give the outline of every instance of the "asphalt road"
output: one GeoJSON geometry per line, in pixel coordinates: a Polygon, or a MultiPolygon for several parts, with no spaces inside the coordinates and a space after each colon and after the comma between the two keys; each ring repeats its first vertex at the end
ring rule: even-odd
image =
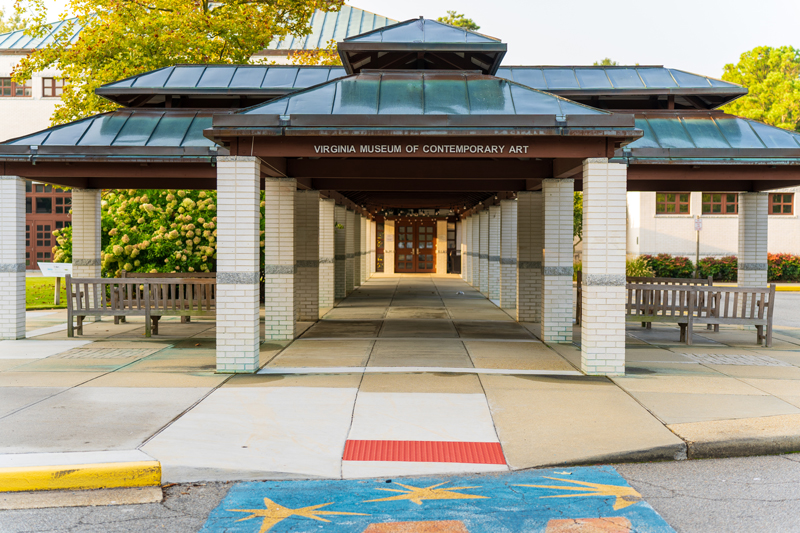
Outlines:
{"type": "MultiPolygon", "coordinates": [[[[800,454],[794,455],[695,461],[616,465],[616,469],[675,530],[682,533],[750,533],[800,533],[800,454]]],[[[225,497],[232,485],[224,483],[175,485],[165,489],[165,499],[161,504],[8,511],[0,511],[0,530],[4,533],[52,532],[64,533],[169,532],[196,532],[202,527],[210,513],[225,497]]],[[[323,522],[309,521],[309,531],[324,531],[323,522]]],[[[240,523],[251,527],[247,530],[259,531],[257,520],[240,523]]],[[[536,471],[529,471],[518,476],[529,475],[536,471]]],[[[640,533],[645,533],[646,529],[635,529],[640,533]]]]}
{"type": "Polygon", "coordinates": [[[775,311],[773,317],[775,327],[776,326],[800,327],[800,292],[785,292],[781,291],[776,293],[775,311]]]}

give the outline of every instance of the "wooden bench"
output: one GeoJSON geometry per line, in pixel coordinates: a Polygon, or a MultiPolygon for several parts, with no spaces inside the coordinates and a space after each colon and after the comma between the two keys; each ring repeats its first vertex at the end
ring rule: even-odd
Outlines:
{"type": "Polygon", "coordinates": [[[677,323],[680,327],[680,341],[692,345],[693,324],[705,324],[717,327],[721,324],[752,326],[756,328],[758,346],[765,340],[767,348],[772,346],[772,329],[775,293],[775,284],[765,288],[696,286],[686,285],[666,285],[639,283],[627,283],[626,288],[627,293],[626,306],[626,321],[650,323],[656,322],[677,323]]]}
{"type": "Polygon", "coordinates": [[[162,316],[214,316],[216,309],[216,278],[169,278],[169,280],[154,278],[75,278],[66,275],[68,326],[68,337],[74,337],[75,320],[77,320],[77,333],[83,335],[83,321],[86,316],[145,316],[145,336],[158,335],[158,322],[162,316]]]}
{"type": "MultiPolygon", "coordinates": [[[[647,284],[671,286],[675,285],[682,286],[713,286],[713,277],[701,278],[678,278],[640,277],[626,276],[626,283],[643,283],[647,284]]],[[[576,311],[576,324],[580,325],[581,321],[582,307],[582,272],[576,272],[577,284],[576,311]]],[[[642,323],[642,327],[650,327],[651,323],[642,323]]],[[[713,327],[718,331],[718,325],[713,327]]],[[[709,330],[713,326],[709,326],[709,330]]]]}
{"type": "MultiPolygon", "coordinates": [[[[154,273],[128,272],[122,269],[120,272],[120,278],[128,279],[133,278],[142,279],[140,278],[159,279],[216,279],[216,272],[200,272],[180,273],[176,272],[168,273],[154,273]]],[[[125,316],[114,316],[114,324],[118,324],[125,321],[125,316]]],[[[191,315],[183,315],[181,318],[181,323],[187,323],[191,322],[191,315]]]]}

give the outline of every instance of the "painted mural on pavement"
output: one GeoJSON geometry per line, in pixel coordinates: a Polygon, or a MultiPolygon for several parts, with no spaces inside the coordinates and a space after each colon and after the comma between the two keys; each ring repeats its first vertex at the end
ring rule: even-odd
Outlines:
{"type": "Polygon", "coordinates": [[[666,533],[674,531],[612,467],[582,467],[569,469],[549,469],[497,475],[452,476],[367,480],[313,480],[270,482],[245,482],[234,485],[220,504],[209,516],[202,532],[251,533],[317,532],[324,533],[495,533],[666,533]]]}

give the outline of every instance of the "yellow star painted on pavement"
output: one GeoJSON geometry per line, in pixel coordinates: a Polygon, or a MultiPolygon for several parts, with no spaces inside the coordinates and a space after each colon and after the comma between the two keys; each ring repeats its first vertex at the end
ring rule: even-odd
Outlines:
{"type": "Polygon", "coordinates": [[[476,486],[453,487],[447,488],[436,488],[447,483],[445,482],[428,487],[421,488],[397,483],[396,484],[406,489],[406,491],[398,489],[384,488],[380,488],[379,490],[402,493],[396,496],[366,501],[369,502],[392,501],[403,500],[409,500],[418,505],[422,505],[423,500],[465,499],[489,498],[484,496],[459,493],[453,491],[468,489],[480,488],[476,486]]]}
{"type": "Polygon", "coordinates": [[[563,486],[543,485],[526,485],[522,484],[516,486],[554,489],[563,490],[582,491],[582,494],[568,494],[545,496],[540,498],[559,498],[580,497],[603,496],[617,497],[613,506],[613,510],[619,510],[634,504],[642,499],[641,495],[637,491],[630,487],[614,485],[601,484],[575,480],[569,480],[544,476],[548,479],[579,485],[580,486],[561,485],[563,486]]]}
{"type": "Polygon", "coordinates": [[[316,515],[352,515],[369,516],[362,513],[327,511],[316,510],[322,507],[333,504],[327,503],[296,509],[290,509],[276,503],[268,498],[264,498],[265,509],[228,509],[228,511],[235,512],[244,512],[251,513],[251,515],[236,521],[238,522],[260,517],[264,518],[259,533],[264,533],[283,520],[292,516],[299,516],[325,522],[331,522],[316,515]]]}

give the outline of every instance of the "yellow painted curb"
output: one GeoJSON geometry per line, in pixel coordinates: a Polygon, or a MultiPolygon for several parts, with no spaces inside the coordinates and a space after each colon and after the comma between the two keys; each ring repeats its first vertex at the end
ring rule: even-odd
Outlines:
{"type": "Polygon", "coordinates": [[[784,292],[800,292],[800,286],[777,286],[775,291],[784,292]]]}
{"type": "Polygon", "coordinates": [[[161,464],[157,461],[142,461],[140,462],[127,462],[69,465],[16,467],[0,468],[0,492],[36,491],[43,490],[74,490],[150,486],[161,485],[161,464]]]}

